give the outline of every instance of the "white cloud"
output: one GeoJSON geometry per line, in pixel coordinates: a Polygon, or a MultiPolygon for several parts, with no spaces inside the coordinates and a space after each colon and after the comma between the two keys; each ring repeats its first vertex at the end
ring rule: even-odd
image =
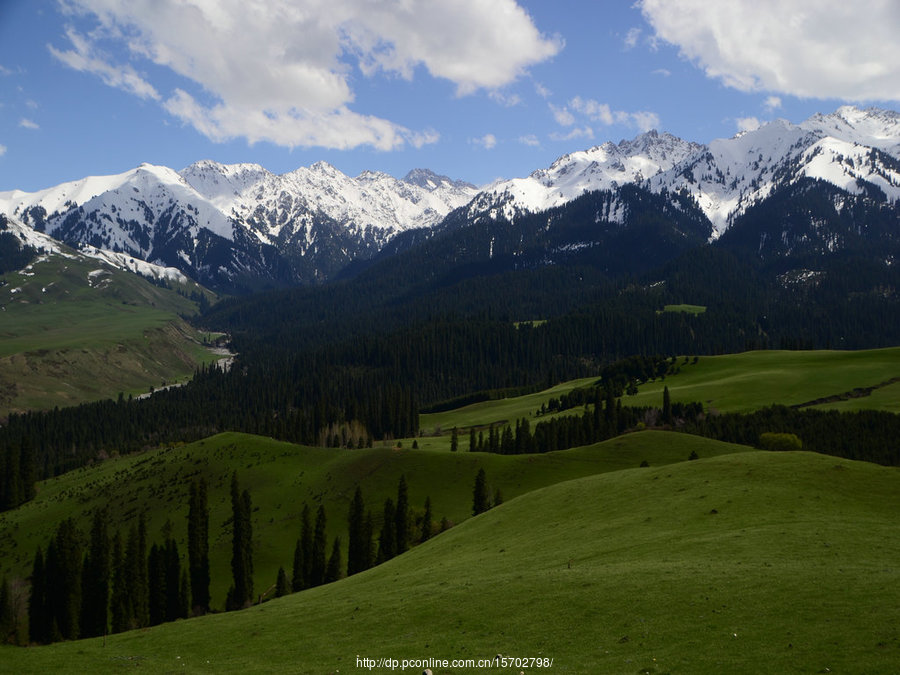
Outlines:
{"type": "Polygon", "coordinates": [[[641,28],[634,27],[627,32],[625,37],[624,42],[626,49],[634,48],[637,44],[639,39],[642,32],[641,28]]]}
{"type": "Polygon", "coordinates": [[[19,127],[27,129],[36,130],[40,128],[38,124],[32,120],[26,118],[22,118],[19,123],[19,127]]]}
{"type": "Polygon", "coordinates": [[[540,142],[536,135],[532,134],[522,136],[518,139],[521,144],[532,147],[536,147],[540,146],[540,142]]]}
{"type": "Polygon", "coordinates": [[[782,107],[782,99],[777,96],[770,96],[765,99],[764,106],[767,111],[771,112],[782,107]]]}
{"type": "Polygon", "coordinates": [[[577,127],[573,129],[567,134],[563,134],[556,132],[550,134],[550,138],[555,141],[568,141],[583,138],[593,139],[594,135],[593,129],[587,126],[582,127],[577,127]]]}
{"type": "Polygon", "coordinates": [[[472,139],[472,143],[480,146],[488,150],[493,149],[497,144],[497,140],[494,134],[487,133],[482,138],[472,139]]]}
{"type": "Polygon", "coordinates": [[[51,45],[47,46],[52,55],[66,65],[78,71],[91,73],[100,77],[107,85],[124,90],[141,98],[159,100],[160,96],[154,87],[144,79],[129,65],[116,65],[108,62],[108,57],[98,51],[88,39],[70,28],[65,32],[73,48],[67,51],[61,51],[51,45]]]}
{"type": "Polygon", "coordinates": [[[644,132],[659,127],[660,121],[656,113],[645,111],[630,112],[613,110],[608,104],[598,102],[591,99],[586,99],[576,96],[569,103],[570,107],[591,121],[607,125],[620,124],[637,128],[644,132]]]}
{"type": "MultiPolygon", "coordinates": [[[[250,142],[265,140],[284,146],[320,146],[345,149],[367,144],[382,149],[433,142],[438,137],[434,131],[413,131],[385,119],[354,111],[353,64],[368,78],[384,74],[411,80],[422,68],[432,76],[453,82],[460,97],[482,89],[492,93],[514,81],[532,66],[553,56],[563,47],[561,39],[542,36],[527,13],[513,0],[457,0],[453,2],[373,2],[366,0],[229,0],[184,2],[180,0],[70,0],[68,5],[96,18],[100,26],[85,37],[71,30],[66,34],[73,47],[65,52],[50,46],[51,53],[71,67],[99,75],[105,82],[141,96],[161,99],[167,111],[216,141],[242,136],[250,142]],[[121,57],[116,61],[99,50],[103,41],[128,50],[128,59],[145,59],[195,83],[162,96],[121,57]]],[[[506,105],[517,101],[513,95],[495,94],[495,99],[506,105]]]]}
{"type": "Polygon", "coordinates": [[[671,71],[667,69],[663,68],[659,68],[652,71],[652,74],[657,75],[664,77],[668,77],[671,76],[671,71]]]}
{"type": "Polygon", "coordinates": [[[683,55],[703,68],[708,76],[742,91],[766,91],[813,98],[838,98],[848,100],[900,100],[900,60],[897,47],[897,36],[900,32],[900,4],[892,0],[874,0],[863,5],[843,0],[731,0],[727,2],[710,2],[706,0],[640,0],[640,6],[657,37],[679,47],[683,55]]]}
{"type": "Polygon", "coordinates": [[[549,107],[557,123],[562,126],[572,126],[575,122],[575,117],[567,108],[563,107],[561,108],[551,103],[550,102],[549,107]]]}
{"type": "Polygon", "coordinates": [[[6,154],[7,150],[7,147],[4,145],[0,144],[0,157],[1,157],[6,154]]]}
{"type": "Polygon", "coordinates": [[[739,131],[743,132],[748,131],[753,131],[759,128],[761,124],[758,118],[754,117],[746,117],[744,118],[738,118],[735,120],[739,131]]]}

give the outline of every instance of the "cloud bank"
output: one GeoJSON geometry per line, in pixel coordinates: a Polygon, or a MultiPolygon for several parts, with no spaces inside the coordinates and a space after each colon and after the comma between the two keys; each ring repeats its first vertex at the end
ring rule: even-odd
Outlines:
{"type": "Polygon", "coordinates": [[[167,112],[216,142],[241,137],[250,142],[267,141],[283,146],[315,146],[344,149],[365,145],[384,150],[436,142],[439,134],[431,129],[411,130],[392,121],[354,110],[354,77],[398,77],[409,80],[427,74],[454,83],[458,97],[484,90],[491,93],[512,82],[534,65],[554,56],[562,47],[561,39],[542,36],[527,13],[513,0],[410,0],[403,2],[356,0],[67,0],[62,7],[75,19],[93,18],[97,25],[90,31],[67,30],[68,48],[47,45],[53,55],[66,66],[99,76],[105,83],[145,99],[158,100],[167,112]],[[135,66],[143,63],[152,70],[162,67],[187,81],[164,94],[164,86],[135,66]]]}
{"type": "Polygon", "coordinates": [[[730,0],[726,3],[706,0],[639,0],[640,9],[658,38],[678,46],[683,56],[700,66],[708,76],[743,92],[765,91],[807,98],[834,98],[856,101],[899,101],[900,96],[900,4],[894,0],[870,0],[864,4],[841,0],[730,0]]]}

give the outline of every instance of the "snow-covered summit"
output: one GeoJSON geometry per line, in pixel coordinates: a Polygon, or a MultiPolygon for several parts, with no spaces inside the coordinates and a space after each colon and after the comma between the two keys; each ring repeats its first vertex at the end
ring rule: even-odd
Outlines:
{"type": "Polygon", "coordinates": [[[548,168],[535,171],[527,177],[497,182],[480,194],[469,207],[470,217],[515,218],[518,214],[542,211],[565,203],[588,191],[615,188],[627,183],[640,184],[656,192],[685,190],[693,196],[714,226],[716,236],[726,229],[737,215],[770,195],[776,187],[806,177],[822,179],[856,193],[859,180],[880,186],[890,200],[900,199],[900,177],[895,160],[900,158],[900,114],[890,111],[845,106],[828,115],[816,115],[799,124],[780,119],[726,139],[716,139],[705,145],[685,141],[667,133],[647,132],[630,141],[610,142],[560,157],[548,168]]]}

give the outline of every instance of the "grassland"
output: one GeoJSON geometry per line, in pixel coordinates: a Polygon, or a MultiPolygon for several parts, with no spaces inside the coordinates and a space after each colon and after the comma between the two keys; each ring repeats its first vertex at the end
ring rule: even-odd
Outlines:
{"type": "MultiPolygon", "coordinates": [[[[824,398],[842,396],[858,388],[875,388],[867,395],[819,404],[812,407],[845,410],[874,409],[900,413],[900,382],[879,386],[891,379],[900,377],[900,348],[854,351],[757,351],[717,356],[702,356],[694,364],[692,358],[679,357],[676,363],[679,373],[641,385],[636,395],[623,397],[623,405],[661,407],[663,388],[668,386],[672,401],[690,402],[699,401],[707,408],[724,412],[752,411],[771,404],[797,405],[824,398]]],[[[454,426],[460,430],[459,448],[468,449],[468,430],[473,427],[482,431],[492,425],[514,424],[517,419],[526,418],[533,424],[552,416],[536,416],[543,403],[581,387],[588,387],[598,382],[598,378],[585,378],[565,382],[533,394],[477,403],[445,412],[420,415],[420,425],[423,436],[415,439],[419,448],[445,451],[450,449],[450,432],[454,426]]],[[[583,409],[578,408],[557,413],[563,415],[580,414],[583,409]]],[[[401,439],[404,446],[410,445],[414,439],[401,439]]]]}
{"type": "MultiPolygon", "coordinates": [[[[391,671],[358,667],[356,657],[408,659],[437,658],[552,657],[551,673],[891,673],[900,661],[900,507],[898,470],[807,453],[745,452],[663,466],[595,474],[530,491],[456,527],[392,561],[357,576],[236,613],[216,615],[93,640],[28,649],[6,648],[0,655],[3,670],[16,673],[141,671],[204,673],[245,672],[339,673],[391,671]]],[[[437,667],[435,673],[487,672],[478,668],[437,667]]]]}
{"type": "Polygon", "coordinates": [[[107,268],[93,260],[76,256],[44,255],[22,272],[7,273],[0,295],[0,418],[11,411],[49,408],[116,396],[120,392],[131,395],[188,377],[199,363],[212,361],[215,357],[201,344],[201,336],[180,317],[197,313],[197,304],[174,291],[156,286],[132,274],[107,268]]]}
{"type": "MultiPolygon", "coordinates": [[[[661,405],[663,387],[668,386],[672,401],[698,401],[709,407],[722,412],[755,410],[770,404],[796,405],[849,392],[855,388],[873,387],[900,375],[900,348],[853,351],[820,350],[816,351],[755,351],[729,355],[700,357],[696,364],[678,358],[679,373],[641,386],[637,395],[624,398],[623,405],[661,405]]],[[[870,408],[900,412],[900,386],[894,384],[874,391],[870,396],[821,406],[850,409],[870,408]]]]}
{"type": "Polygon", "coordinates": [[[279,565],[289,569],[300,528],[303,503],[315,510],[322,503],[329,517],[329,539],[340,535],[345,543],[349,505],[358,484],[379,528],[381,509],[387,496],[395,497],[400,476],[405,474],[412,508],[422,512],[426,497],[431,497],[435,519],[459,523],[471,515],[473,479],[480,468],[486,471],[492,492],[499,489],[506,500],[548,485],[578,477],[639,466],[645,460],[654,466],[686,460],[693,450],[702,457],[745,451],[749,448],[668,432],[644,432],[581,448],[561,452],[516,457],[476,453],[440,453],[379,447],[361,450],[337,450],[299,446],[245,434],[225,433],[196,443],[117,458],[39,483],[37,498],[15,510],[0,514],[0,576],[25,577],[38,545],[45,546],[60,520],[72,516],[88,532],[92,511],[105,504],[115,516],[114,527],[126,531],[143,509],[147,514],[150,539],[162,541],[165,522],[170,520],[182,551],[185,545],[189,481],[202,475],[209,485],[214,604],[222,607],[230,579],[231,531],[230,478],[236,470],[242,486],[250,490],[254,506],[256,588],[263,591],[275,581],[279,565]]]}
{"type": "Polygon", "coordinates": [[[663,312],[670,312],[694,314],[698,314],[705,313],[706,309],[706,306],[695,305],[691,304],[669,304],[664,306],[663,312]]]}

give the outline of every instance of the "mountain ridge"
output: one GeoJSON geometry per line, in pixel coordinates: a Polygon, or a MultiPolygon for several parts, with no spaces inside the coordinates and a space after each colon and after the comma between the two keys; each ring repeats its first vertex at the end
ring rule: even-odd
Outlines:
{"type": "Polygon", "coordinates": [[[900,201],[900,114],[887,110],[844,106],[829,114],[817,114],[797,125],[781,118],[728,138],[702,144],[655,131],[569,153],[525,177],[497,181],[483,189],[424,169],[413,169],[402,180],[378,171],[364,171],[353,179],[324,161],[277,175],[254,163],[223,164],[203,159],[180,171],[148,164],[111,176],[92,176],[29,194],[18,190],[0,192],[0,211],[66,243],[106,250],[173,268],[213,288],[233,292],[332,280],[349,267],[416,244],[442,229],[503,219],[512,223],[523,217],[561,207],[592,191],[608,191],[612,195],[594,221],[624,227],[629,219],[620,189],[631,184],[653,193],[689,195],[712,225],[710,240],[718,239],[745,213],[780,190],[806,179],[825,181],[851,196],[874,195],[888,204],[900,201]]]}

